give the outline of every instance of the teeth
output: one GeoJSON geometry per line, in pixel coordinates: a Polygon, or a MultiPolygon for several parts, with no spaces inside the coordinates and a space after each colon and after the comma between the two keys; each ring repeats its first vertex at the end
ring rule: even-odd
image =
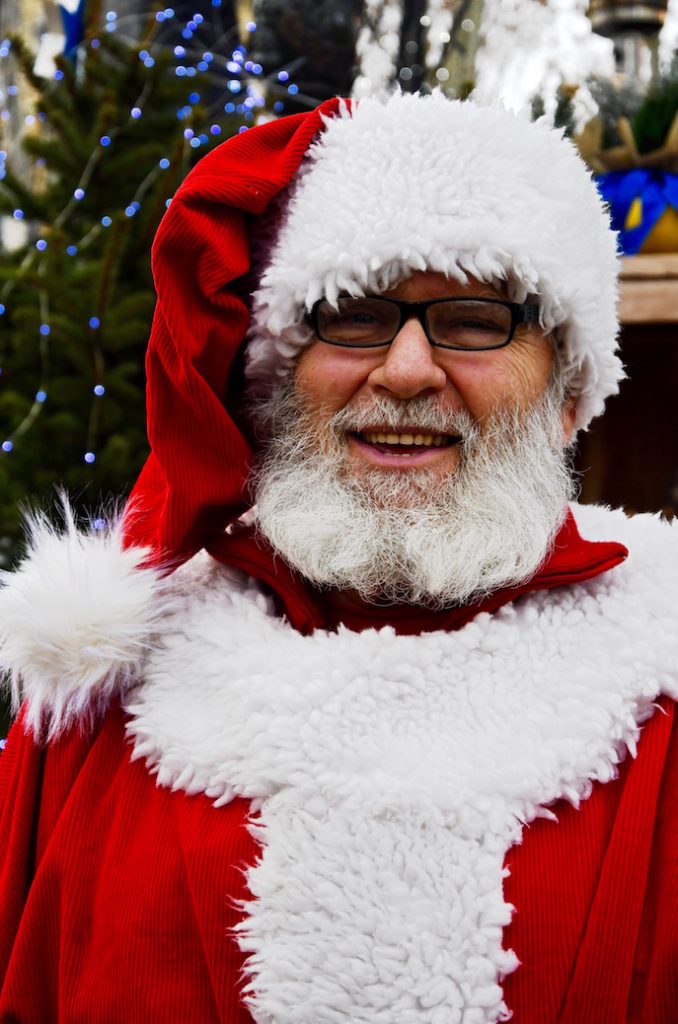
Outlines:
{"type": "Polygon", "coordinates": [[[439,447],[447,443],[447,436],[441,435],[402,433],[403,434],[391,433],[370,433],[364,432],[361,436],[370,443],[383,443],[395,445],[401,445],[434,446],[439,447]]]}

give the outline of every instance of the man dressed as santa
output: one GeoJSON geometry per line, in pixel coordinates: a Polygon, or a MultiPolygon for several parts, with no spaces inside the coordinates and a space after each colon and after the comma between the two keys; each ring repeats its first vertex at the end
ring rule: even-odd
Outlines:
{"type": "Polygon", "coordinates": [[[673,1024],[678,1018],[678,860],[675,841],[678,744],[672,729],[678,678],[678,546],[675,529],[655,518],[575,505],[567,450],[618,387],[615,236],[588,172],[569,143],[546,124],[434,95],[339,101],[247,131],[205,157],[180,188],[159,229],[153,254],[158,303],[147,359],[150,455],[120,523],[107,532],[34,521],[28,556],[0,591],[0,657],[20,710],[1,759],[0,1024],[495,1024],[673,1024]]]}

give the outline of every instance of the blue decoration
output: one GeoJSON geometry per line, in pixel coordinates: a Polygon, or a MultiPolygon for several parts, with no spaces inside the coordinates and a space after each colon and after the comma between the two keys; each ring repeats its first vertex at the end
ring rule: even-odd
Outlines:
{"type": "Polygon", "coordinates": [[[626,171],[615,171],[596,176],[596,183],[601,196],[609,206],[613,228],[619,232],[619,246],[626,255],[636,254],[669,205],[678,211],[678,175],[654,169],[637,168],[626,171]],[[626,227],[632,205],[637,199],[642,202],[642,218],[637,226],[626,227]]]}
{"type": "Polygon", "coordinates": [[[83,41],[85,28],[85,10],[86,0],[80,0],[75,6],[72,2],[60,2],[59,6],[65,38],[64,53],[69,59],[73,60],[78,46],[83,41]]]}

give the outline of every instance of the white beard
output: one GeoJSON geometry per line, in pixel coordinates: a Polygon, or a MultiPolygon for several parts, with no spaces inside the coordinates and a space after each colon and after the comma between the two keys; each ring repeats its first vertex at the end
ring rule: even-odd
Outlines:
{"type": "Polygon", "coordinates": [[[255,522],[260,533],[291,566],[313,584],[353,590],[366,600],[445,607],[462,605],[498,589],[531,579],[545,559],[562,520],[573,486],[563,439],[560,389],[554,385],[528,413],[500,412],[479,427],[468,414],[443,411],[435,399],[416,398],[408,402],[383,399],[347,406],[329,420],[323,436],[303,413],[291,381],[254,414],[267,435],[266,450],[254,473],[255,522]],[[350,470],[346,433],[377,422],[396,430],[414,422],[433,433],[461,435],[459,467],[442,481],[426,468],[404,473],[371,469],[357,476],[350,470]]]}

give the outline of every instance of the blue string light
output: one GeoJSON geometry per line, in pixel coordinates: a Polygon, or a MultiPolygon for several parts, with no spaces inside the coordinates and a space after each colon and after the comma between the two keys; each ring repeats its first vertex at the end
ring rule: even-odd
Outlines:
{"type": "Polygon", "coordinates": [[[95,454],[92,452],[86,452],[84,455],[84,461],[89,464],[93,463],[96,458],[95,454]]]}
{"type": "Polygon", "coordinates": [[[200,138],[195,137],[197,138],[192,138],[190,141],[190,146],[193,148],[197,148],[201,145],[201,141],[200,138]]]}
{"type": "Polygon", "coordinates": [[[138,107],[133,107],[130,112],[131,118],[137,120],[142,116],[142,110],[138,107]]]}
{"type": "Polygon", "coordinates": [[[199,93],[193,91],[188,98],[190,104],[195,104],[199,103],[201,98],[199,93]]]}
{"type": "Polygon", "coordinates": [[[184,138],[188,140],[192,140],[195,134],[193,130],[189,128],[184,130],[184,138]]]}
{"type": "Polygon", "coordinates": [[[42,336],[46,337],[51,333],[51,329],[49,325],[44,323],[40,325],[39,331],[42,336]]]}
{"type": "Polygon", "coordinates": [[[253,21],[248,21],[246,27],[249,33],[256,31],[257,26],[255,22],[253,21]]]}
{"type": "Polygon", "coordinates": [[[193,16],[192,20],[196,25],[200,25],[204,22],[204,18],[202,14],[196,12],[193,16]]]}
{"type": "Polygon", "coordinates": [[[35,396],[35,401],[41,404],[44,403],[47,397],[47,393],[43,390],[39,390],[35,396]]]}
{"type": "Polygon", "coordinates": [[[35,248],[39,251],[43,252],[47,249],[48,245],[47,241],[43,239],[39,239],[35,244],[35,248]]]}
{"type": "Polygon", "coordinates": [[[90,318],[89,323],[90,328],[95,329],[99,328],[100,324],[100,319],[94,316],[90,318]]]}
{"type": "Polygon", "coordinates": [[[155,60],[151,57],[149,57],[143,61],[144,65],[147,68],[152,68],[155,64],[155,60]]]}
{"type": "Polygon", "coordinates": [[[99,141],[101,146],[105,148],[111,145],[111,138],[107,135],[103,135],[99,141]]]}
{"type": "Polygon", "coordinates": [[[20,209],[15,209],[13,212],[13,218],[20,221],[24,219],[24,211],[20,209]]]}
{"type": "Polygon", "coordinates": [[[164,170],[169,168],[170,166],[170,161],[168,158],[164,157],[159,161],[159,167],[164,170]]]}
{"type": "Polygon", "coordinates": [[[79,201],[85,197],[85,191],[81,188],[76,188],[73,194],[74,198],[79,201]]]}
{"type": "Polygon", "coordinates": [[[112,220],[110,216],[105,216],[101,218],[101,222],[102,226],[106,228],[110,226],[112,224],[112,220]]]}
{"type": "Polygon", "coordinates": [[[94,530],[100,531],[106,529],[107,523],[105,519],[101,518],[98,518],[92,521],[92,526],[94,530]]]}
{"type": "Polygon", "coordinates": [[[90,45],[92,49],[98,49],[100,46],[100,40],[97,38],[92,38],[90,41],[90,45]]]}
{"type": "Polygon", "coordinates": [[[222,129],[221,128],[218,124],[212,124],[210,127],[210,132],[211,134],[216,136],[220,134],[221,134],[222,129]]]}
{"type": "Polygon", "coordinates": [[[98,397],[102,397],[105,393],[105,387],[99,384],[94,386],[93,393],[98,397]]]}
{"type": "Polygon", "coordinates": [[[299,91],[299,88],[297,84],[292,84],[288,86],[288,93],[292,95],[296,95],[299,91]]]}
{"type": "Polygon", "coordinates": [[[77,254],[77,247],[72,244],[67,246],[66,251],[66,252],[69,256],[73,256],[77,254]]]}
{"type": "Polygon", "coordinates": [[[6,308],[4,304],[0,303],[0,316],[4,315],[6,308]]]}
{"type": "Polygon", "coordinates": [[[13,448],[13,444],[11,441],[7,440],[2,443],[2,450],[6,452],[11,452],[13,448]]]}

